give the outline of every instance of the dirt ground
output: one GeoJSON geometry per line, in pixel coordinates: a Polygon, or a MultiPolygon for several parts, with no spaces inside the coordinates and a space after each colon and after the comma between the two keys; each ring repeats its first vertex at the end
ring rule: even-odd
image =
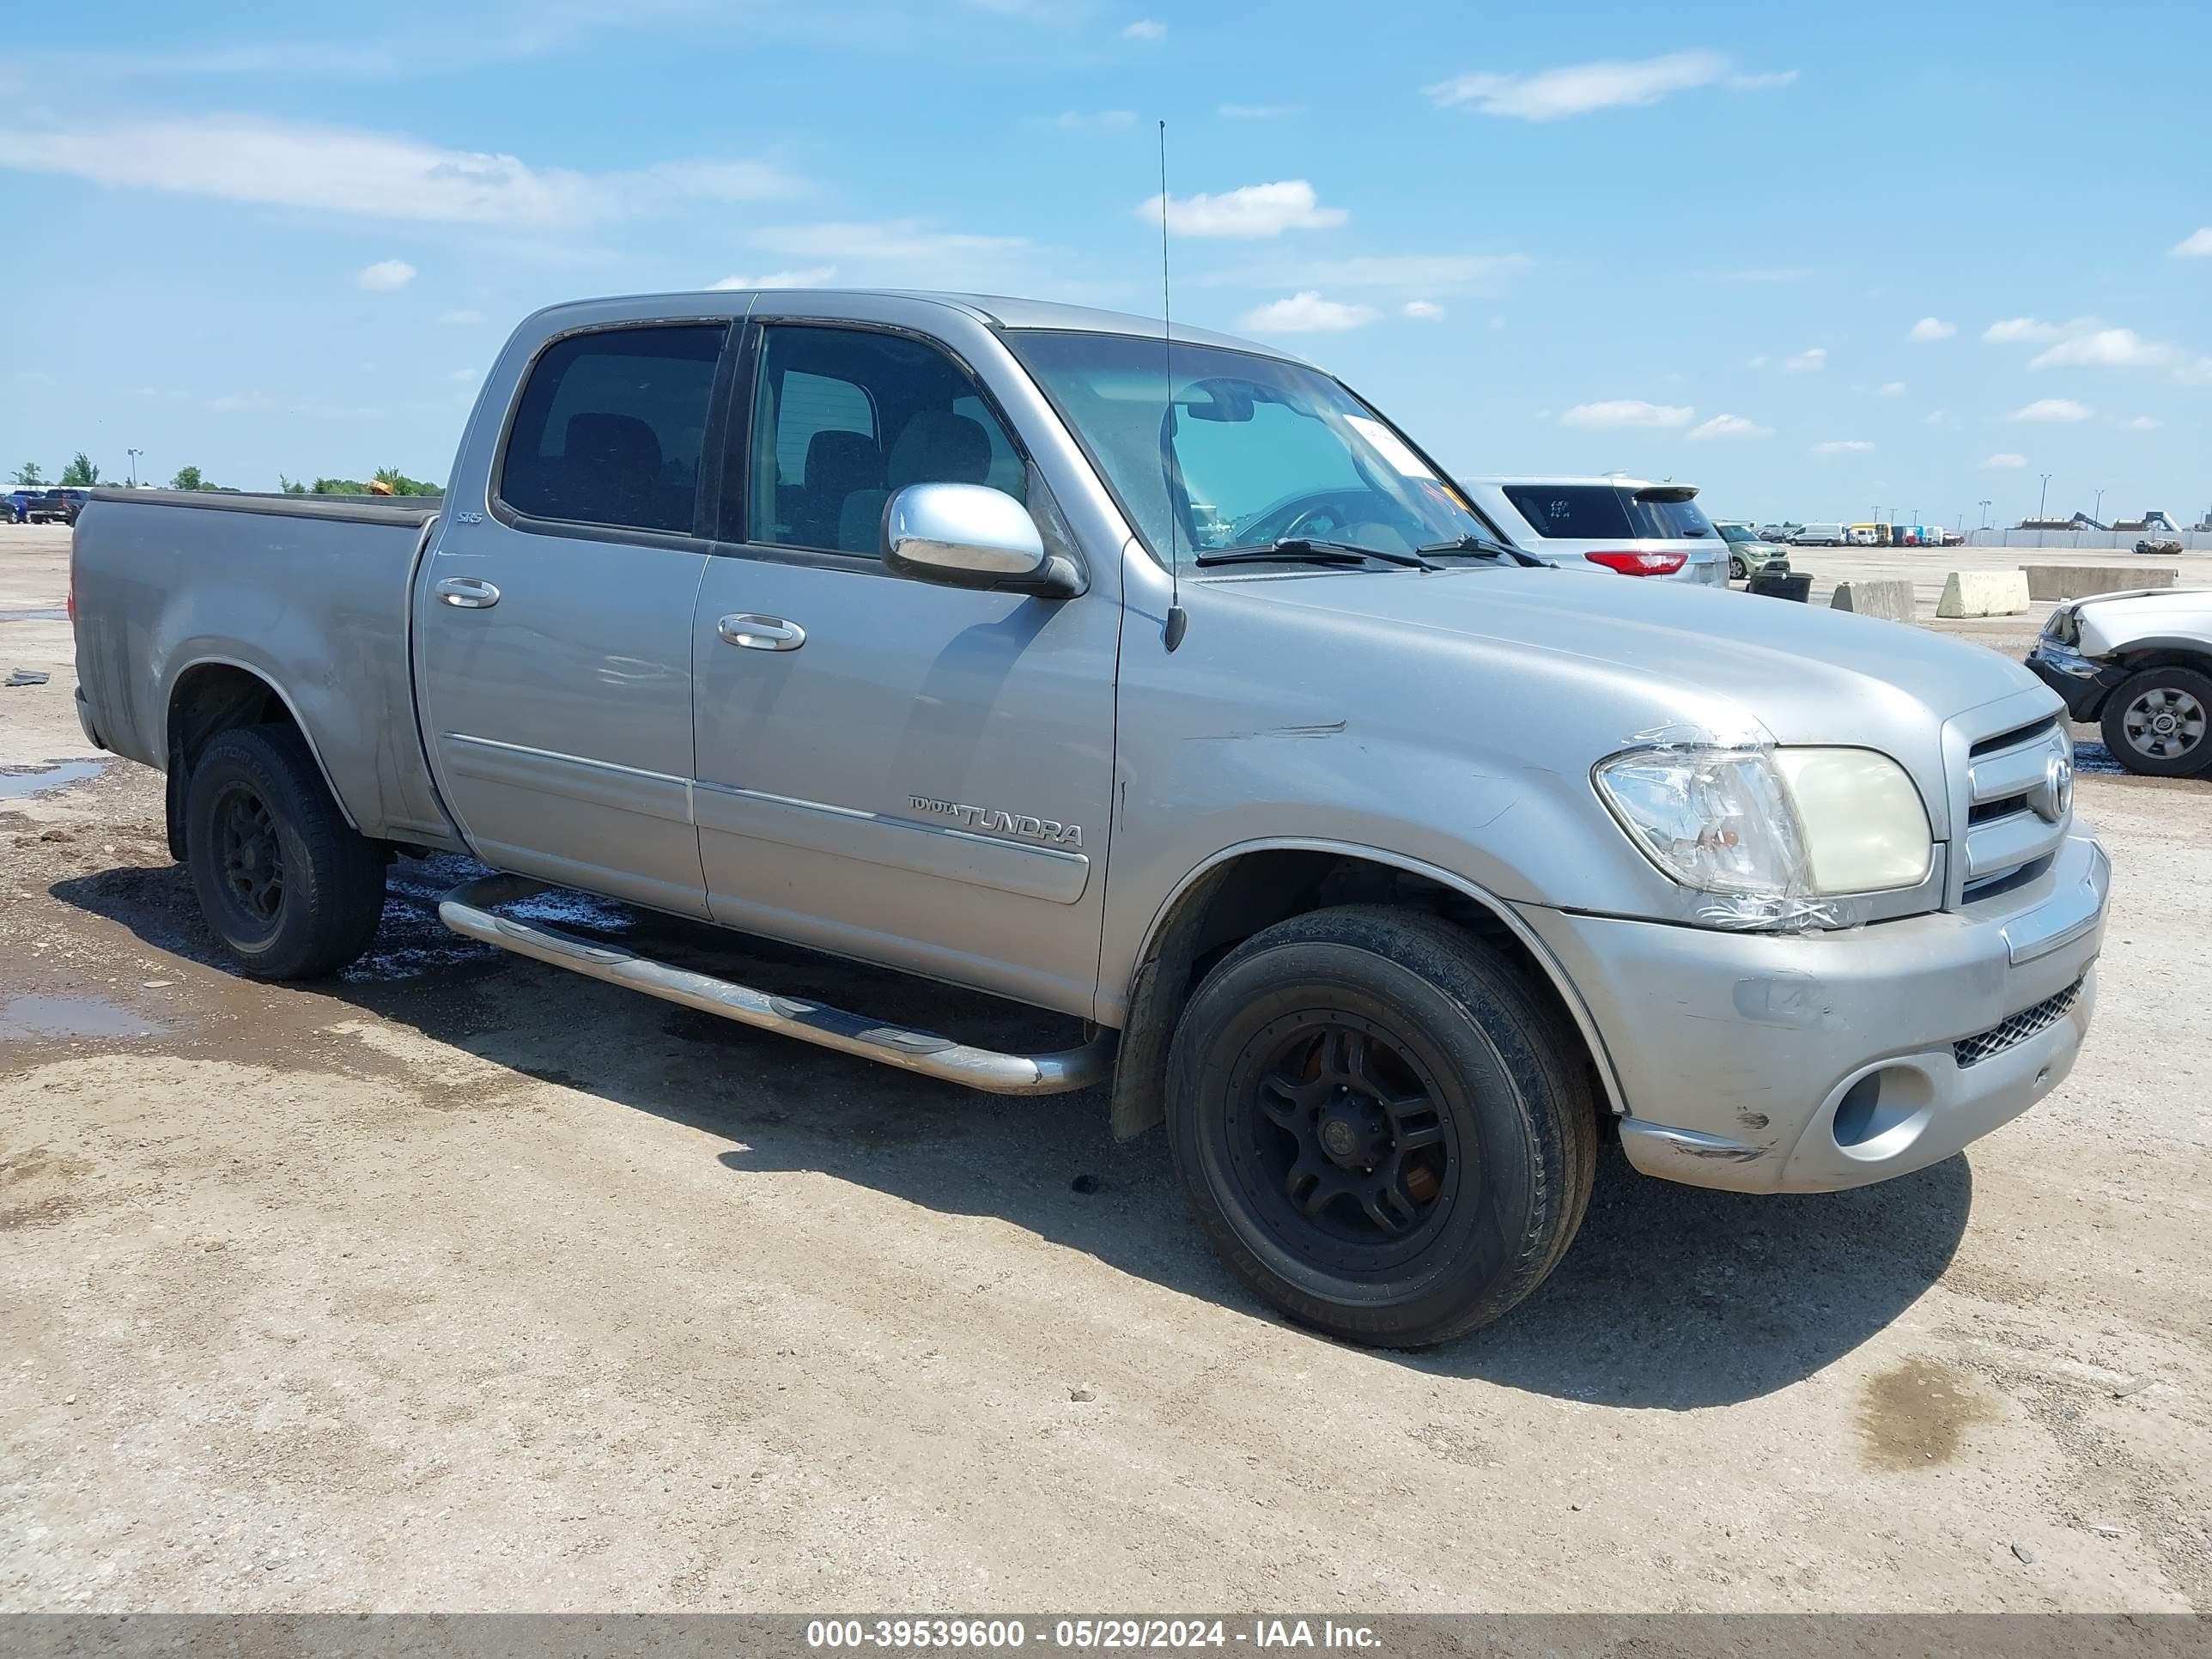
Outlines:
{"type": "MultiPolygon", "coordinates": [[[[2204,971],[2212,927],[2212,787],[2122,776],[2085,741],[2079,808],[2109,838],[2118,888],[2095,1032],[2065,1087],[1967,1155],[1887,1186],[1834,1196],[1758,1200],[1645,1181],[1608,1151],[1588,1225],[1554,1279],[1498,1327],[1419,1357],[1366,1353],[1286,1328],[1241,1291],[1186,1222],[1159,1137],[1116,1148],[1094,1096],[1011,1103],[896,1074],[476,947],[439,929],[430,902],[468,866],[398,864],[378,954],[327,987],[263,988],[219,967],[161,834],[159,779],[134,765],[29,775],[89,757],[70,708],[64,532],[0,528],[0,667],[48,670],[47,684],[0,690],[0,1607],[13,1609],[1773,1610],[2203,1610],[2212,1606],[2212,1132],[2204,971]]],[[[783,987],[1011,1045],[1053,1036],[1006,1006],[586,905],[583,921],[783,987]]],[[[2017,652],[2036,617],[1960,630],[2017,652]]]]}

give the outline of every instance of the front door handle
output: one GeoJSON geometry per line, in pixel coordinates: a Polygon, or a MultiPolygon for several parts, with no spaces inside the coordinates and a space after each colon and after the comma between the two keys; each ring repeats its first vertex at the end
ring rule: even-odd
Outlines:
{"type": "Polygon", "coordinates": [[[775,617],[744,613],[722,617],[718,623],[718,634],[725,642],[744,648],[781,652],[799,649],[806,641],[805,630],[799,625],[775,617]]]}
{"type": "Polygon", "coordinates": [[[449,577],[436,583],[433,592],[446,605],[465,609],[487,609],[497,604],[501,596],[501,589],[489,581],[470,577],[449,577]]]}

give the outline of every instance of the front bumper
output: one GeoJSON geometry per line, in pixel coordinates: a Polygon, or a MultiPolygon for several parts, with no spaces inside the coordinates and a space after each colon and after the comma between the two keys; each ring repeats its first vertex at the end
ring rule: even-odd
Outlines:
{"type": "Polygon", "coordinates": [[[2128,677],[2128,671],[2120,665],[2100,662],[2047,638],[2039,638],[2025,660],[2026,665],[2064,701],[2070,718],[2080,722],[2097,720],[2106,696],[2128,677]]]}
{"type": "Polygon", "coordinates": [[[1731,933],[1520,908],[1585,1000],[1623,1091],[1622,1146],[1642,1172],[1699,1186],[1752,1192],[1826,1192],[1884,1180],[1936,1164],[2019,1115],[2060,1084],[2070,1070],[2091,1020],[2109,887],[2109,860],[2092,836],[2074,835],[2036,881],[1993,901],[1840,933],[1794,936],[1731,933]]]}

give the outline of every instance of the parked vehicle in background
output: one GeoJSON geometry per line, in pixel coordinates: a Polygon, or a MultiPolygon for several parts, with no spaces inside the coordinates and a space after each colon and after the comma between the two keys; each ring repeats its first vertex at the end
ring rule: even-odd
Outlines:
{"type": "Polygon", "coordinates": [[[1941,544],[1945,547],[1966,545],[1969,538],[1966,533],[1960,530],[1942,531],[1941,544]]]}
{"type": "Polygon", "coordinates": [[[1790,544],[1796,546],[1840,546],[1847,544],[1847,533],[1844,525],[1831,523],[1815,523],[1801,526],[1790,538],[1790,544]]]}
{"type": "Polygon", "coordinates": [[[1505,529],[1510,541],[1550,564],[1723,587],[1729,580],[1725,541],[1696,501],[1697,487],[1610,476],[1600,477],[1517,477],[1465,480],[1478,508],[1505,529]]]}
{"type": "Polygon", "coordinates": [[[1785,546],[1765,538],[1741,521],[1716,521],[1716,527],[1727,545],[1730,578],[1736,580],[1747,580],[1765,569],[1778,565],[1785,573],[1788,568],[1788,550],[1785,546]]]}
{"type": "Polygon", "coordinates": [[[1844,544],[1857,546],[1886,545],[1889,540],[1888,526],[1869,523],[1861,523],[1847,526],[1844,533],[1844,544]]]}
{"type": "Polygon", "coordinates": [[[2195,775],[2212,768],[2212,739],[2208,739],[2208,720],[2212,720],[2212,588],[2142,590],[2074,600],[2053,611],[2026,664],[2064,700],[2073,720],[2099,722],[2112,758],[2133,772],[2163,777],[2195,775]]]}
{"type": "Polygon", "coordinates": [[[2183,550],[2183,545],[2178,536],[2140,538],[2134,545],[2134,552],[2140,556],[2179,556],[2183,550]]]}
{"type": "MultiPolygon", "coordinates": [[[[2106,855],[2039,785],[2068,749],[2057,698],[2014,661],[1933,633],[1660,583],[1571,577],[1514,552],[1409,439],[1328,374],[1256,345],[1139,318],[995,297],[745,290],[588,301],[528,318],[487,374],[440,502],[103,490],[76,529],[70,572],[80,718],[88,743],[167,771],[168,834],[221,950],[260,978],[327,975],[368,947],[400,850],[470,852],[496,870],[446,895],[440,917],[467,937],[705,1012],[940,1079],[1019,1096],[1108,1085],[1118,1135],[1162,1124],[1197,1220],[1245,1284],[1293,1318],[1350,1340],[1416,1346],[1496,1319],[1547,1276],[1577,1230],[1608,1125],[1644,1173],[1741,1192],[1829,1192],[1923,1169],[2029,1108],[2066,1078],[2090,1022],[2108,887],[2106,855]],[[555,884],[1018,1000],[1063,1021],[1070,1047],[1003,1054],[665,963],[500,908],[555,884]]],[[[1605,479],[1593,510],[1723,546],[1684,490],[1605,479]]]]}
{"type": "Polygon", "coordinates": [[[1795,534],[1804,526],[1796,521],[1784,521],[1759,526],[1757,532],[1759,539],[1777,544],[1788,544],[1795,534]]]}
{"type": "Polygon", "coordinates": [[[5,498],[4,505],[9,520],[18,524],[29,523],[29,508],[33,492],[28,489],[19,487],[5,498]]]}
{"type": "Polygon", "coordinates": [[[89,491],[82,488],[52,488],[45,491],[34,513],[46,522],[59,522],[73,526],[89,498],[89,491]]]}

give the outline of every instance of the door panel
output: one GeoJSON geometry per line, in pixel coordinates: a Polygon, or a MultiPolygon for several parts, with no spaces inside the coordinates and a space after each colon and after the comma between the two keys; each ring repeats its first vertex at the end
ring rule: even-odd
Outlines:
{"type": "Polygon", "coordinates": [[[704,576],[694,635],[698,770],[695,804],[711,914],[723,922],[1088,1015],[1092,1005],[1111,798],[1113,690],[1119,607],[1098,591],[1064,602],[947,588],[872,574],[737,556],[716,556],[704,576]],[[775,653],[733,647],[720,637],[718,618],[739,611],[779,617],[806,629],[804,647],[775,653]]]}
{"type": "Polygon", "coordinates": [[[513,434],[481,513],[449,513],[422,573],[416,610],[416,668],[424,735],[445,799],[477,854],[498,867],[694,915],[707,914],[690,808],[692,611],[708,556],[695,529],[714,379],[727,329],[720,325],[609,329],[554,343],[532,368],[511,425],[513,434]]]}

